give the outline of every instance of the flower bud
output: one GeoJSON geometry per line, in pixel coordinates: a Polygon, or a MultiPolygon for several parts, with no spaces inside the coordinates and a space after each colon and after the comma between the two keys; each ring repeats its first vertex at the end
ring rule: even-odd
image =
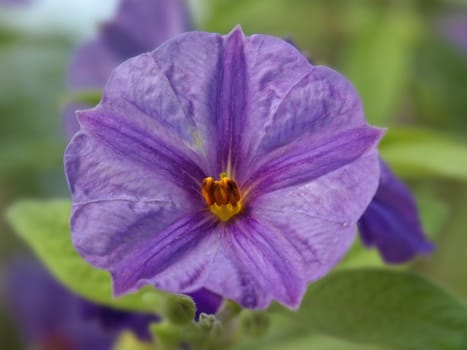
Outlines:
{"type": "Polygon", "coordinates": [[[195,317],[196,307],[193,301],[190,297],[177,295],[169,295],[167,299],[163,316],[170,322],[176,325],[181,325],[186,324],[192,321],[195,317]]]}

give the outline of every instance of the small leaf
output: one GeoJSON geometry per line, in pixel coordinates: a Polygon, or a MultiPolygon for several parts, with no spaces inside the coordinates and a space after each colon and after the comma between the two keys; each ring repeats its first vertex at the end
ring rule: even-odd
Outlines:
{"type": "Polygon", "coordinates": [[[294,319],[313,330],[357,342],[390,346],[413,350],[467,350],[467,306],[442,289],[418,275],[404,272],[378,269],[362,269],[356,270],[340,271],[329,276],[311,286],[297,313],[286,312],[294,319]]]}
{"type": "Polygon", "coordinates": [[[66,200],[52,200],[48,201],[24,200],[13,205],[7,212],[7,219],[17,233],[32,249],[57,279],[74,292],[93,301],[119,308],[133,310],[154,312],[162,316],[171,311],[167,306],[167,300],[171,301],[171,305],[183,304],[189,309],[194,308],[194,303],[186,296],[178,296],[158,291],[149,286],[142,288],[138,293],[127,295],[118,299],[113,297],[112,293],[111,278],[108,272],[94,268],[78,255],[72,244],[68,221],[70,216],[71,204],[66,200]]]}

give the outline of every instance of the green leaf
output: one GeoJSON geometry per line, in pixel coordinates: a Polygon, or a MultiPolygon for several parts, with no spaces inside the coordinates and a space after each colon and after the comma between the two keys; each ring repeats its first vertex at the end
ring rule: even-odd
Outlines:
{"type": "Polygon", "coordinates": [[[375,17],[372,23],[364,28],[348,45],[341,55],[342,59],[340,67],[349,79],[354,84],[362,99],[366,115],[370,122],[376,124],[386,124],[400,103],[400,98],[404,96],[404,90],[408,85],[410,66],[411,45],[416,31],[416,21],[407,13],[391,11],[375,17]]]}
{"type": "Polygon", "coordinates": [[[263,347],[253,344],[249,347],[244,346],[238,349],[245,350],[251,349],[252,350],[266,349],[271,350],[308,350],[312,349],[323,350],[383,350],[382,347],[371,345],[364,345],[321,335],[303,335],[303,336],[291,338],[286,341],[281,340],[263,347]]]}
{"type": "Polygon", "coordinates": [[[240,343],[234,348],[238,350],[257,350],[261,349],[274,350],[307,350],[311,349],[322,350],[380,350],[387,349],[379,346],[369,345],[365,345],[331,337],[313,332],[306,328],[307,324],[298,324],[294,322],[290,322],[290,319],[281,314],[271,314],[269,318],[271,322],[271,326],[267,335],[260,339],[254,339],[245,337],[241,339],[240,343]]]}
{"type": "Polygon", "coordinates": [[[370,345],[364,345],[330,337],[321,335],[308,335],[288,340],[290,341],[281,343],[268,347],[268,350],[287,350],[291,349],[296,350],[308,350],[312,349],[323,350],[383,350],[383,348],[370,345]]]}
{"type": "Polygon", "coordinates": [[[185,305],[189,310],[195,306],[188,296],[179,296],[158,291],[149,286],[142,288],[138,293],[130,294],[120,298],[114,298],[112,294],[111,278],[108,272],[94,268],[78,255],[72,245],[68,222],[70,214],[71,204],[66,200],[39,201],[35,200],[24,200],[16,203],[7,211],[7,219],[19,236],[27,243],[56,278],[74,292],[86,298],[100,303],[119,308],[133,310],[154,312],[164,316],[174,312],[167,305],[175,306],[178,310],[180,305],[185,305]]]}
{"type": "Polygon", "coordinates": [[[463,299],[467,300],[467,280],[465,277],[465,266],[467,266],[467,256],[464,249],[467,245],[467,237],[465,229],[467,226],[467,185],[464,183],[453,183],[444,186],[441,190],[446,198],[450,200],[449,216],[445,223],[440,229],[442,233],[437,241],[437,246],[432,259],[419,261],[416,267],[421,271],[428,274],[448,287],[463,299]]]}
{"type": "Polygon", "coordinates": [[[378,269],[362,269],[337,272],[312,285],[304,299],[298,312],[283,311],[302,324],[307,325],[310,329],[352,341],[413,350],[462,350],[467,348],[467,306],[444,290],[419,275],[403,272],[378,269]]]}
{"type": "Polygon", "coordinates": [[[424,129],[395,128],[390,130],[384,138],[380,146],[380,151],[383,158],[388,162],[398,175],[405,177],[424,178],[428,177],[441,178],[448,178],[458,180],[467,181],[467,144],[451,136],[424,129]]]}

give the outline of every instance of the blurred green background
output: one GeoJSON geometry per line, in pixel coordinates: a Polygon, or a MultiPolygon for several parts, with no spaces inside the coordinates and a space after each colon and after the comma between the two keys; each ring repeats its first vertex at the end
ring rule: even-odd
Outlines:
{"type": "MultiPolygon", "coordinates": [[[[344,73],[354,84],[362,97],[368,122],[389,129],[381,145],[381,153],[398,174],[406,180],[417,197],[425,229],[438,247],[432,256],[420,258],[404,268],[420,271],[465,300],[467,295],[467,4],[462,1],[420,0],[407,1],[296,0],[197,0],[190,3],[196,27],[205,30],[226,33],[237,23],[241,24],[246,34],[265,33],[292,39],[315,63],[328,65],[344,73]]],[[[111,17],[117,1],[67,0],[65,5],[61,0],[37,0],[21,6],[0,5],[0,213],[17,198],[43,198],[68,196],[62,165],[62,155],[66,143],[61,112],[66,94],[66,73],[73,51],[77,45],[95,34],[99,22],[111,17]]],[[[274,319],[271,331],[262,341],[265,348],[321,349],[368,349],[290,329],[279,319],[274,319]]],[[[26,250],[1,218],[0,223],[0,294],[4,283],[2,277],[9,261],[26,250]]],[[[381,264],[377,253],[365,251],[357,244],[343,263],[349,267],[381,264]]],[[[6,312],[0,309],[0,349],[14,349],[15,331],[6,312]]],[[[245,350],[259,346],[255,341],[254,345],[244,344],[245,350]]]]}

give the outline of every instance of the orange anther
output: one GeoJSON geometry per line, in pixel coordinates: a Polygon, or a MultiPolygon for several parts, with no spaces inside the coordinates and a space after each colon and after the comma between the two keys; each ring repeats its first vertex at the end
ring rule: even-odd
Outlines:
{"type": "Polygon", "coordinates": [[[240,192],[236,183],[232,178],[224,177],[220,180],[215,180],[211,177],[208,177],[203,180],[201,188],[201,193],[207,204],[209,206],[216,204],[219,206],[230,204],[235,207],[240,200],[240,192]]]}
{"type": "Polygon", "coordinates": [[[212,177],[208,177],[204,179],[202,183],[201,190],[202,195],[206,202],[208,206],[210,206],[215,203],[214,202],[213,190],[213,186],[215,182],[213,178],[212,177]]]}

